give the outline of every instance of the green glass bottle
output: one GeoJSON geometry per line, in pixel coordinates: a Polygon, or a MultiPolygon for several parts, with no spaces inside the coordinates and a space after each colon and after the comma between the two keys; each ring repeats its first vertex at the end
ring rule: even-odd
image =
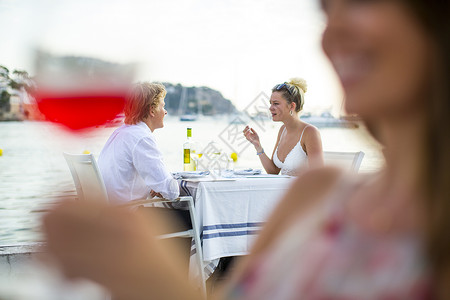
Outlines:
{"type": "Polygon", "coordinates": [[[183,155],[184,171],[196,171],[196,159],[194,158],[195,152],[195,145],[192,139],[192,128],[187,128],[187,139],[185,143],[183,145],[183,155]]]}

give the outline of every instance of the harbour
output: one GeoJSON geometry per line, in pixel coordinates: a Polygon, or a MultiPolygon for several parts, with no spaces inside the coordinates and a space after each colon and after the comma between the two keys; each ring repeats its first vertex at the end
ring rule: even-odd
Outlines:
{"type": "MultiPolygon", "coordinates": [[[[76,153],[93,153],[96,158],[110,134],[120,125],[104,126],[87,131],[79,132],[69,131],[52,123],[24,121],[26,122],[0,122],[0,147],[3,151],[0,162],[0,269],[7,282],[11,280],[17,284],[26,280],[45,286],[48,291],[53,288],[49,282],[55,282],[57,276],[48,274],[44,281],[40,276],[42,266],[33,267],[41,254],[44,239],[41,230],[41,218],[50,207],[58,202],[76,198],[76,194],[72,178],[62,154],[63,152],[76,153]]],[[[183,167],[182,156],[182,149],[187,127],[192,128],[193,138],[200,152],[210,141],[216,143],[222,152],[228,156],[233,151],[225,138],[230,129],[244,124],[233,124],[229,115],[210,117],[202,117],[192,121],[182,121],[176,116],[167,116],[164,128],[154,131],[167,168],[172,172],[180,171],[183,167]]],[[[378,170],[383,163],[379,145],[366,135],[364,128],[329,127],[319,128],[322,136],[324,151],[363,151],[365,155],[359,172],[366,173],[378,170]]],[[[262,168],[253,147],[245,147],[236,153],[238,160],[229,167],[237,169],[244,168],[262,168]]],[[[280,124],[269,121],[259,128],[262,143],[270,150],[274,145],[280,124]]],[[[103,299],[102,291],[95,287],[89,286],[75,287],[64,285],[77,300],[89,295],[89,299],[103,299]]],[[[12,289],[3,287],[3,291],[18,293],[20,289],[12,289]]],[[[15,295],[11,299],[22,299],[15,295]]],[[[257,127],[256,123],[250,125],[257,127]]]]}
{"type": "MultiPolygon", "coordinates": [[[[91,131],[74,133],[63,129],[54,124],[43,122],[1,122],[0,127],[0,149],[4,149],[0,161],[0,246],[40,241],[41,237],[40,229],[40,217],[45,208],[53,203],[62,199],[75,197],[74,185],[62,152],[76,153],[91,152],[97,157],[107,139],[116,127],[102,127],[91,131]]],[[[194,122],[180,122],[176,116],[168,116],[164,128],[154,131],[166,165],[171,172],[182,171],[182,145],[186,137],[186,127],[193,127],[193,140],[197,142],[199,149],[204,148],[211,141],[217,142],[224,153],[231,154],[232,150],[220,138],[230,125],[228,117],[204,118],[194,122]]],[[[367,136],[363,128],[320,128],[324,151],[363,151],[365,155],[359,172],[370,172],[378,169],[383,163],[380,147],[377,143],[367,136]]],[[[233,168],[262,168],[253,147],[246,147],[237,153],[238,158],[233,168]]],[[[266,123],[265,131],[259,130],[263,145],[272,152],[279,126],[276,122],[266,123]]]]}

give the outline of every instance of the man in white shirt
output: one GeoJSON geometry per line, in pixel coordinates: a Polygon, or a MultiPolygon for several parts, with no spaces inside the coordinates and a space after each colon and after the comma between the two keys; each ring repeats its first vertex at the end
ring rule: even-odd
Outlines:
{"type": "MultiPolygon", "coordinates": [[[[106,143],[99,156],[98,163],[106,188],[109,200],[113,203],[124,203],[133,200],[157,196],[172,200],[179,196],[179,184],[169,173],[162,160],[162,154],[157,146],[153,131],[164,126],[163,120],[167,112],[164,108],[166,91],[164,85],[144,82],[136,84],[126,100],[124,110],[125,116],[124,125],[115,130],[106,143]]],[[[138,209],[149,218],[160,217],[168,219],[167,227],[157,229],[158,234],[187,230],[192,226],[188,210],[171,209],[155,207],[143,207],[138,209]]],[[[171,242],[178,247],[186,250],[179,252],[187,255],[184,259],[187,269],[189,258],[190,241],[186,239],[177,239],[171,242]]]]}
{"type": "Polygon", "coordinates": [[[163,163],[162,154],[157,146],[153,131],[164,126],[163,120],[167,112],[164,108],[164,98],[167,92],[162,84],[140,83],[134,87],[125,104],[125,124],[118,128],[109,138],[100,154],[98,161],[99,168],[103,178],[110,201],[114,203],[123,203],[137,199],[145,199],[148,195],[155,196],[161,196],[168,199],[176,199],[179,195],[179,187],[177,181],[173,179],[163,163]]]}

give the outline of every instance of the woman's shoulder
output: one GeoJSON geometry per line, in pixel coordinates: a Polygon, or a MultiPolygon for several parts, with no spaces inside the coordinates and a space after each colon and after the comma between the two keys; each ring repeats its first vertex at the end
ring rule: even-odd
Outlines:
{"type": "Polygon", "coordinates": [[[302,129],[303,132],[304,130],[304,134],[317,133],[319,133],[319,129],[315,126],[311,124],[304,122],[303,122],[304,124],[302,125],[304,125],[302,129]]]}
{"type": "Polygon", "coordinates": [[[289,226],[294,219],[302,218],[306,216],[315,209],[325,203],[327,196],[332,194],[343,172],[336,168],[328,167],[322,167],[308,170],[300,174],[291,184],[288,190],[283,196],[277,207],[269,219],[265,228],[260,238],[253,248],[253,252],[261,252],[275,237],[289,226]]]}
{"type": "Polygon", "coordinates": [[[321,191],[330,189],[338,180],[340,178],[344,176],[344,172],[340,168],[329,166],[323,166],[325,167],[307,169],[298,176],[295,180],[293,185],[293,189],[298,190],[308,191],[308,194],[315,194],[315,191],[321,191]]]}
{"type": "Polygon", "coordinates": [[[344,172],[340,168],[326,166],[324,167],[308,169],[299,174],[292,184],[282,201],[281,207],[285,207],[293,211],[289,212],[293,214],[296,208],[302,208],[299,210],[305,210],[309,207],[317,204],[321,202],[321,200],[335,188],[339,181],[344,176],[344,172]]]}
{"type": "Polygon", "coordinates": [[[352,192],[359,180],[343,170],[337,167],[325,166],[327,167],[314,168],[303,172],[294,180],[290,188],[281,201],[279,205],[279,214],[283,220],[288,220],[294,218],[301,218],[310,212],[321,207],[326,207],[327,203],[334,203],[336,205],[335,201],[342,198],[342,196],[352,192]]]}
{"type": "Polygon", "coordinates": [[[350,194],[371,183],[379,177],[379,172],[374,173],[360,174],[349,172],[347,170],[337,166],[322,166],[324,167],[311,168],[306,170],[297,177],[292,187],[293,193],[302,193],[302,201],[306,203],[321,203],[327,199],[331,199],[341,198],[337,195],[346,194],[350,194]]]}
{"type": "Polygon", "coordinates": [[[320,132],[318,128],[313,125],[306,123],[305,123],[303,128],[301,129],[302,131],[302,138],[303,140],[308,139],[315,139],[320,138],[320,132]]]}

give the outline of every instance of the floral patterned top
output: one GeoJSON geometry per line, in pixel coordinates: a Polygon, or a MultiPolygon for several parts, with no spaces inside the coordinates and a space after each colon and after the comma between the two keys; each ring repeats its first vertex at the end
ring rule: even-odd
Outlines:
{"type": "Polygon", "coordinates": [[[391,300],[400,299],[432,299],[431,279],[426,266],[420,237],[410,234],[385,237],[369,233],[345,216],[344,206],[345,200],[355,186],[347,184],[344,192],[329,198],[325,205],[317,209],[305,218],[295,221],[278,239],[272,247],[255,259],[237,284],[232,286],[225,299],[279,299],[340,299],[344,300],[363,299],[391,300]]]}

